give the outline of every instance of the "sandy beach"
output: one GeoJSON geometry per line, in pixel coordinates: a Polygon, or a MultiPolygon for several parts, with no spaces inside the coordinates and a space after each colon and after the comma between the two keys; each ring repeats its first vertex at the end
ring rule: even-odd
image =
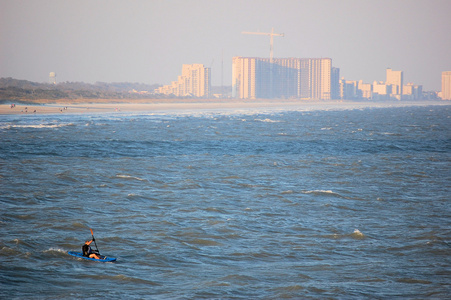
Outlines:
{"type": "Polygon", "coordinates": [[[108,113],[146,113],[169,112],[205,111],[240,110],[269,110],[273,111],[292,110],[337,109],[355,109],[369,107],[397,107],[414,106],[437,105],[451,105],[451,101],[386,101],[382,102],[356,101],[344,101],[340,100],[322,101],[282,100],[214,100],[177,100],[161,101],[161,99],[150,102],[139,102],[121,103],[109,102],[107,99],[97,103],[61,103],[25,104],[0,104],[0,115],[55,114],[85,114],[108,113]]]}

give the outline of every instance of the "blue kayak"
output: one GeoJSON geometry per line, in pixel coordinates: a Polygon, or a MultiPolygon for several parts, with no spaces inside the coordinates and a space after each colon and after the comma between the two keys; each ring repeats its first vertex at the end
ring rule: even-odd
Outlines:
{"type": "Polygon", "coordinates": [[[91,258],[84,256],[83,255],[81,252],[69,251],[68,254],[76,257],[81,258],[88,260],[96,261],[101,262],[112,262],[116,261],[116,258],[109,257],[100,255],[101,258],[99,259],[91,258]]]}

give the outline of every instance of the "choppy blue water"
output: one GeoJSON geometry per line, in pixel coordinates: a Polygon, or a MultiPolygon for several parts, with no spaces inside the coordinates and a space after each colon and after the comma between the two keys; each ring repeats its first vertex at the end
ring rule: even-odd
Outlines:
{"type": "Polygon", "coordinates": [[[0,116],[0,298],[105,298],[112,299],[287,298],[376,299],[400,297],[409,298],[447,298],[451,293],[451,171],[451,106],[425,106],[419,107],[269,112],[208,112],[144,114],[40,115],[0,116]],[[83,242],[91,236],[90,227],[94,232],[100,253],[118,258],[117,263],[100,263],[81,260],[68,255],[67,251],[80,249],[83,242]]]}

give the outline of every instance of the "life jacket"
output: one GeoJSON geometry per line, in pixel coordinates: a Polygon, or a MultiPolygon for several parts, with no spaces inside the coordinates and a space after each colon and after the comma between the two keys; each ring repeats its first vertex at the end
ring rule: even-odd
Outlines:
{"type": "Polygon", "coordinates": [[[82,250],[83,256],[88,257],[89,257],[89,256],[92,252],[91,247],[88,245],[84,244],[82,247],[82,250]]]}

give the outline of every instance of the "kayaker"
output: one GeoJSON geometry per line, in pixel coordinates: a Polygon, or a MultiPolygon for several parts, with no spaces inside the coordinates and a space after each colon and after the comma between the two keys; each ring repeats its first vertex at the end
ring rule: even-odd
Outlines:
{"type": "Polygon", "coordinates": [[[90,244],[95,240],[93,239],[86,241],[84,245],[82,246],[82,250],[83,256],[91,258],[100,259],[100,256],[92,251],[90,244]]]}

